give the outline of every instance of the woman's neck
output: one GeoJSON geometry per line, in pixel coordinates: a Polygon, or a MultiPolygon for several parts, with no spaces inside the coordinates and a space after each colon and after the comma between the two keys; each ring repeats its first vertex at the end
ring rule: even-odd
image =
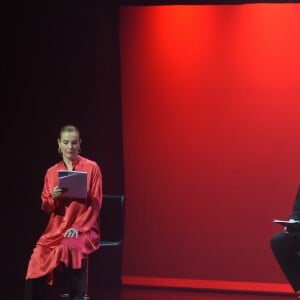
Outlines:
{"type": "Polygon", "coordinates": [[[73,161],[65,158],[63,159],[65,166],[66,166],[68,171],[72,171],[73,169],[73,161]]]}

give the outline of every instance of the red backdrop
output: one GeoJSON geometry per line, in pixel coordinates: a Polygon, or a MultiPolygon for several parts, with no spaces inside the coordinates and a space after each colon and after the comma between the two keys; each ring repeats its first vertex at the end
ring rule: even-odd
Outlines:
{"type": "Polygon", "coordinates": [[[269,239],[280,227],[272,222],[273,218],[288,218],[300,178],[300,87],[300,4],[249,4],[245,5],[207,5],[123,6],[120,11],[121,72],[125,169],[126,215],[123,267],[123,282],[129,284],[163,285],[223,288],[228,284],[235,289],[290,290],[269,248],[269,239]]]}

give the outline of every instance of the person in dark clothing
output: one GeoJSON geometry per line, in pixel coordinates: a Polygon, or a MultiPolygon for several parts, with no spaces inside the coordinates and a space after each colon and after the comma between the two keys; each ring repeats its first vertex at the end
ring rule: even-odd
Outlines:
{"type": "MultiPolygon", "coordinates": [[[[275,234],[271,239],[270,244],[273,253],[281,269],[295,293],[297,299],[300,299],[300,224],[297,223],[290,226],[284,227],[284,230],[275,234]]],[[[299,185],[293,205],[292,211],[289,217],[290,221],[300,221],[300,185],[299,185]]]]}

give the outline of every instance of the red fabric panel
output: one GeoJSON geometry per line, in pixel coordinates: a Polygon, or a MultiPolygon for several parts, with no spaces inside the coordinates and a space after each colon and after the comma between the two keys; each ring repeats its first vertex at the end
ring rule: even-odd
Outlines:
{"type": "Polygon", "coordinates": [[[124,248],[123,275],[127,276],[256,282],[287,283],[270,251],[269,240],[280,227],[272,222],[273,218],[284,218],[288,216],[297,187],[300,181],[300,103],[299,99],[300,57],[300,4],[249,4],[245,5],[220,5],[126,6],[120,8],[121,70],[125,173],[126,215],[124,248]]]}

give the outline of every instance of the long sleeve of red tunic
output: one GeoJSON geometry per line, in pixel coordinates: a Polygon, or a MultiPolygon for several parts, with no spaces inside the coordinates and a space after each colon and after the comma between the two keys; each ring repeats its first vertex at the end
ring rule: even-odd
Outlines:
{"type": "Polygon", "coordinates": [[[44,180],[44,184],[41,196],[42,204],[41,206],[43,211],[50,214],[49,221],[44,231],[38,240],[30,258],[26,275],[26,279],[36,278],[48,275],[48,283],[52,285],[53,279],[53,271],[58,265],[62,263],[69,267],[76,269],[81,268],[82,259],[86,258],[90,254],[99,248],[100,235],[99,224],[99,214],[102,202],[102,177],[100,169],[97,163],[81,156],[73,163],[73,170],[87,172],[87,199],[77,199],[61,198],[54,200],[51,194],[53,189],[58,183],[58,170],[67,170],[62,161],[49,168],[46,173],[44,180]],[[64,234],[70,227],[75,228],[79,231],[79,238],[65,238],[64,234]]]}

